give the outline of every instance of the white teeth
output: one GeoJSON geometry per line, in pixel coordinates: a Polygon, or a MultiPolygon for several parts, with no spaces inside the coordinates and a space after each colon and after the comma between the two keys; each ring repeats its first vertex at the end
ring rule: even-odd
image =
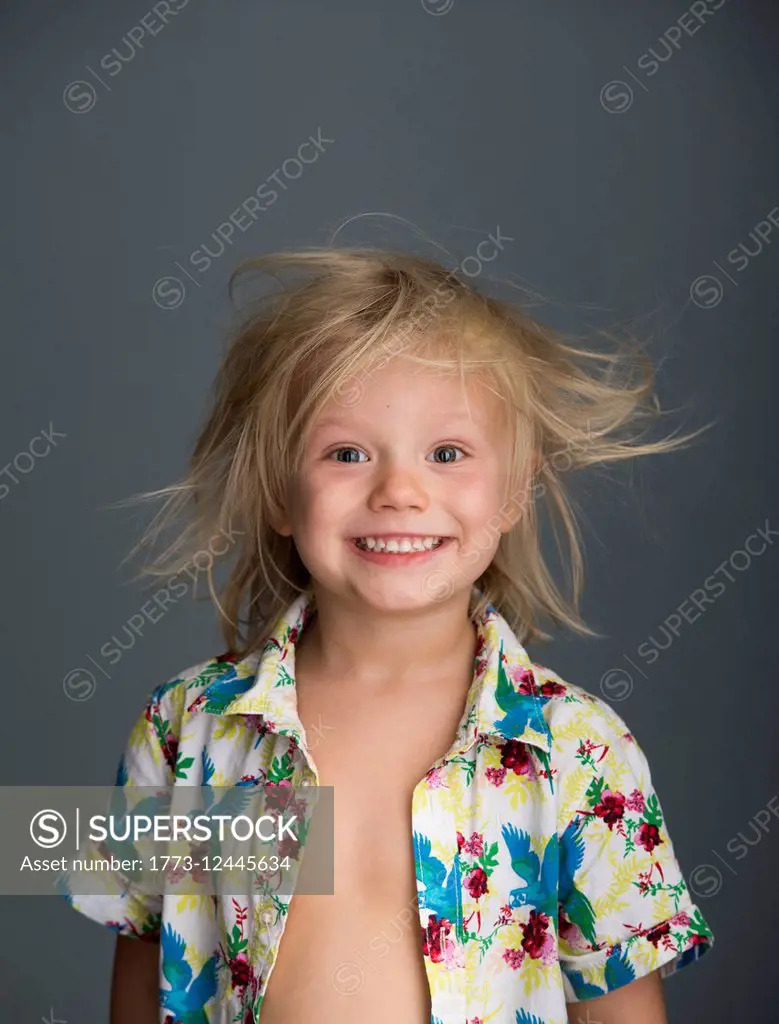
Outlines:
{"type": "Polygon", "coordinates": [[[407,553],[418,551],[431,550],[443,543],[443,538],[429,537],[409,539],[408,538],[384,540],[379,538],[368,537],[356,539],[355,543],[360,547],[367,550],[388,553],[407,553]]]}

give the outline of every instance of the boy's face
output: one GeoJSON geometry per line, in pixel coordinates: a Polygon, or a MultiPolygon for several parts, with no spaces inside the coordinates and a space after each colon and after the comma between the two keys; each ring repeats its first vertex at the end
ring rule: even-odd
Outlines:
{"type": "Polygon", "coordinates": [[[300,556],[318,587],[350,603],[356,600],[378,611],[409,611],[460,595],[469,595],[472,585],[491,563],[502,534],[515,522],[523,496],[506,494],[511,441],[500,398],[474,379],[466,384],[469,412],[458,375],[439,373],[397,357],[361,380],[363,393],[357,404],[347,405],[331,399],[314,421],[298,477],[290,486],[287,518],[278,531],[293,537],[300,556]],[[400,534],[412,535],[408,539],[446,538],[439,548],[409,554],[361,550],[355,539],[374,538],[389,542],[400,534]]]}

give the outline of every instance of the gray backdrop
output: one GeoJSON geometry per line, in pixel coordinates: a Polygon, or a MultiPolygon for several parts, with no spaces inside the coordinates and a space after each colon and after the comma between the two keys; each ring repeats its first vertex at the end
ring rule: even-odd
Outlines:
{"type": "MultiPolygon", "coordinates": [[[[589,570],[584,612],[603,639],[562,638],[530,651],[536,659],[605,698],[623,715],[646,752],[680,862],[717,939],[713,952],[665,985],[671,1020],[731,1021],[730,1000],[746,1005],[753,1024],[775,1020],[772,962],[777,904],[771,869],[777,864],[776,667],[777,515],[775,355],[779,245],[776,114],[776,14],[766,2],[557,2],[414,0],[158,4],[116,1],[4,5],[1,22],[6,243],[1,249],[4,323],[0,453],[4,683],[2,784],[110,784],[131,723],[156,684],[223,649],[209,606],[183,599],[129,642],[124,629],[149,596],[119,565],[146,519],[106,507],[131,493],[164,485],[181,473],[201,418],[229,315],[226,276],[240,257],[301,245],[344,244],[393,244],[436,255],[402,219],[465,260],[490,233],[511,237],[494,262],[468,272],[519,282],[546,298],[536,313],[560,328],[579,332],[627,321],[651,344],[662,402],[686,428],[717,421],[695,448],[579,485],[589,570]],[[100,650],[116,635],[129,647],[114,664],[100,650]],[[211,234],[234,219],[221,255],[211,234]]],[[[7,898],[1,902],[4,1017],[15,1020],[105,1021],[113,936],[52,898],[7,898]]]]}

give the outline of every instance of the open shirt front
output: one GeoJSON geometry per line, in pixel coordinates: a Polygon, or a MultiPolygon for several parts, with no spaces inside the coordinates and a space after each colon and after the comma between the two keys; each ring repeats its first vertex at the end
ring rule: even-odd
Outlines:
{"type": "MultiPolygon", "coordinates": [[[[602,700],[532,661],[501,615],[491,605],[476,623],[478,639],[473,681],[452,747],[414,787],[408,830],[416,867],[419,940],[431,996],[433,1024],[568,1024],[565,1004],[603,995],[659,968],[666,978],[710,949],[714,937],[685,883],[642,750],[620,716],[602,700]]],[[[295,696],[295,648],[316,609],[309,590],[294,600],[279,620],[263,650],[242,659],[220,656],[194,666],[155,689],[132,731],[119,767],[116,785],[159,786],[316,785],[316,778],[295,696]]],[[[72,907],[120,934],[160,940],[160,1022],[199,1019],[210,1024],[262,1024],[262,1001],[278,952],[291,896],[217,900],[204,896],[150,895],[130,890],[118,896],[64,895],[72,907]]]]}

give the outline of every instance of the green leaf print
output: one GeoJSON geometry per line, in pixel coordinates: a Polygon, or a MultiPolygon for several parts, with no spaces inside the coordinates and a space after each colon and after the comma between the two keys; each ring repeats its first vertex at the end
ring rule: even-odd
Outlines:
{"type": "Polygon", "coordinates": [[[623,859],[635,850],[635,844],[633,836],[639,825],[636,821],[627,818],[622,820],[627,832],[625,847],[623,854],[623,859]]]}
{"type": "Polygon", "coordinates": [[[175,777],[181,779],[187,779],[186,771],[194,762],[194,757],[185,758],[181,755],[179,755],[176,765],[175,777]]]}
{"type": "Polygon", "coordinates": [[[281,917],[286,917],[288,910],[288,904],[285,900],[281,899],[272,893],[270,897],[273,906],[276,911],[281,917]]]}
{"type": "Polygon", "coordinates": [[[229,663],[220,662],[216,660],[212,660],[187,686],[187,691],[200,688],[204,688],[221,675],[225,673],[226,669],[230,667],[229,663]]]}
{"type": "Polygon", "coordinates": [[[499,860],[498,853],[499,846],[498,842],[494,842],[484,849],[482,856],[478,859],[477,863],[481,866],[485,873],[489,876],[498,864],[499,860]]]}
{"type": "Polygon", "coordinates": [[[274,684],[275,687],[288,686],[294,685],[294,680],[283,665],[279,664],[277,670],[280,678],[274,684]]]}
{"type": "Polygon", "coordinates": [[[457,756],[450,759],[450,763],[454,764],[458,764],[462,766],[465,776],[465,782],[466,786],[470,786],[475,770],[475,761],[471,759],[460,756],[457,756]]]}
{"type": "Polygon", "coordinates": [[[231,959],[235,957],[248,946],[248,939],[242,938],[242,929],[236,924],[233,928],[232,932],[228,939],[228,951],[231,959]]]}
{"type": "Polygon", "coordinates": [[[496,936],[503,926],[498,925],[488,936],[481,936],[471,932],[468,937],[473,939],[475,938],[479,947],[480,962],[483,960],[490,948],[496,936]]]}
{"type": "Polygon", "coordinates": [[[663,819],[657,795],[653,794],[647,799],[644,814],[644,820],[648,823],[655,826],[659,829],[662,827],[663,819]]]}
{"type": "Polygon", "coordinates": [[[152,714],[152,723],[161,746],[165,744],[170,728],[168,721],[162,719],[158,711],[154,711],[152,714]]]}
{"type": "Polygon", "coordinates": [[[690,930],[698,934],[703,935],[709,938],[713,938],[713,934],[701,914],[697,908],[695,914],[690,917],[690,930]]]}
{"type": "Polygon", "coordinates": [[[268,781],[278,783],[285,780],[290,779],[293,773],[291,751],[288,750],[281,759],[274,757],[268,773],[268,781]]]}
{"type": "Polygon", "coordinates": [[[602,776],[597,779],[594,779],[586,791],[585,798],[591,806],[595,806],[600,802],[602,793],[605,787],[605,780],[602,776]]]}
{"type": "Polygon", "coordinates": [[[149,913],[143,923],[140,934],[151,934],[155,935],[160,932],[162,925],[162,913],[149,913]]]}

